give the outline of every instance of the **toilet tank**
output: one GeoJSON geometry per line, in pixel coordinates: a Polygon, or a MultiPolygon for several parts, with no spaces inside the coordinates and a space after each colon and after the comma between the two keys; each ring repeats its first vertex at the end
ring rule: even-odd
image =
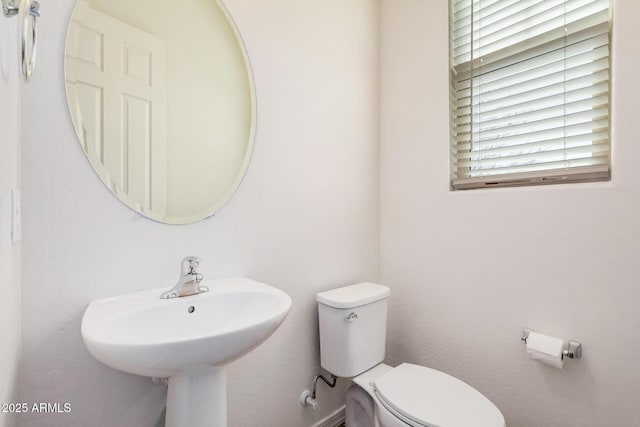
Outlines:
{"type": "Polygon", "coordinates": [[[372,283],[361,283],[339,288],[317,294],[319,317],[321,360],[322,367],[334,375],[347,378],[356,376],[382,362],[385,356],[387,307],[387,301],[390,291],[388,287],[372,283]]]}

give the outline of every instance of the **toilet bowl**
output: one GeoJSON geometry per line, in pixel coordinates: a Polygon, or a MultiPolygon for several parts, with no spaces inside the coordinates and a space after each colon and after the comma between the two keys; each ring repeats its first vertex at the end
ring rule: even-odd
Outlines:
{"type": "Polygon", "coordinates": [[[382,363],[385,354],[387,303],[390,291],[386,286],[370,283],[361,283],[320,293],[317,296],[319,315],[321,358],[322,367],[338,377],[350,378],[354,383],[346,395],[346,427],[505,427],[505,420],[498,408],[487,398],[468,384],[448,374],[422,366],[406,363],[393,367],[382,363]]]}

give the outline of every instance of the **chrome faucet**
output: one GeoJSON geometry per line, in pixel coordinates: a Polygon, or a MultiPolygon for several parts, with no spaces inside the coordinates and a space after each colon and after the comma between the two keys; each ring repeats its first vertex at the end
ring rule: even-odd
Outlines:
{"type": "Polygon", "coordinates": [[[181,263],[181,270],[178,281],[174,287],[167,291],[162,293],[160,297],[162,299],[169,299],[197,294],[209,291],[209,287],[199,285],[203,278],[203,277],[197,270],[199,266],[200,259],[193,256],[188,256],[183,259],[181,263]]]}

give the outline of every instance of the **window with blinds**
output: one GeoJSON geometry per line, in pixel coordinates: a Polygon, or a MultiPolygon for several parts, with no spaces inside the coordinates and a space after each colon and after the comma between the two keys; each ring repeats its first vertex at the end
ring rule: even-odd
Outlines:
{"type": "Polygon", "coordinates": [[[453,189],[609,180],[610,171],[610,0],[450,0],[450,33],[451,181],[453,189]]]}

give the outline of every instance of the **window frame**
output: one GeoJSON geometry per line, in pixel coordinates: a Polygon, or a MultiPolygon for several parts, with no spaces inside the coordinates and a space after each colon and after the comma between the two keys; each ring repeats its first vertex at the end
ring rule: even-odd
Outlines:
{"type": "MultiPolygon", "coordinates": [[[[454,34],[454,4],[462,0],[449,0],[449,68],[450,104],[450,187],[451,191],[485,188],[543,185],[551,184],[607,181],[611,180],[611,107],[612,29],[612,15],[613,1],[607,0],[606,10],[608,17],[606,24],[608,71],[606,95],[607,101],[606,129],[602,131],[607,133],[606,141],[598,149],[604,149],[599,159],[595,159],[593,164],[582,166],[569,166],[570,161],[566,161],[567,165],[561,168],[531,170],[522,172],[492,173],[492,167],[482,169],[478,176],[472,176],[471,168],[460,168],[456,166],[460,145],[465,146],[465,140],[461,140],[455,130],[461,123],[456,113],[456,108],[461,108],[456,95],[456,83],[464,80],[456,78],[456,71],[468,73],[468,86],[471,93],[468,106],[469,126],[468,152],[461,151],[461,158],[472,158],[473,144],[473,130],[474,114],[479,114],[473,111],[474,101],[472,92],[475,83],[473,79],[478,78],[474,73],[476,64],[483,59],[470,55],[470,61],[464,61],[454,64],[453,44],[454,34]]],[[[571,24],[564,24],[565,36],[553,38],[556,48],[544,50],[546,42],[542,43],[543,37],[526,49],[541,49],[542,54],[531,56],[527,60],[549,54],[560,49],[564,50],[566,59],[566,49],[574,44],[591,39],[589,33],[582,34],[578,31],[568,33],[567,27],[571,24]],[[561,49],[556,46],[562,44],[561,49]]],[[[507,59],[511,44],[488,54],[507,59]]],[[[473,40],[474,30],[472,25],[469,38],[470,51],[474,50],[473,40]]],[[[567,139],[566,122],[564,126],[564,139],[567,139]]],[[[521,39],[518,43],[528,43],[530,39],[521,39]]],[[[593,141],[585,147],[593,147],[597,145],[593,141]]],[[[471,7],[471,21],[473,23],[473,8],[471,7]]],[[[479,0],[469,0],[472,5],[479,0]]],[[[505,69],[517,63],[504,66],[505,69]]],[[[561,116],[566,120],[566,112],[561,116]]],[[[588,148],[584,151],[592,150],[596,148],[588,148]]],[[[566,146],[562,152],[566,154],[566,146]]],[[[604,21],[598,24],[604,26],[604,21]]],[[[591,130],[591,136],[596,131],[591,130]]],[[[545,139],[538,142],[544,143],[545,139]]]]}

